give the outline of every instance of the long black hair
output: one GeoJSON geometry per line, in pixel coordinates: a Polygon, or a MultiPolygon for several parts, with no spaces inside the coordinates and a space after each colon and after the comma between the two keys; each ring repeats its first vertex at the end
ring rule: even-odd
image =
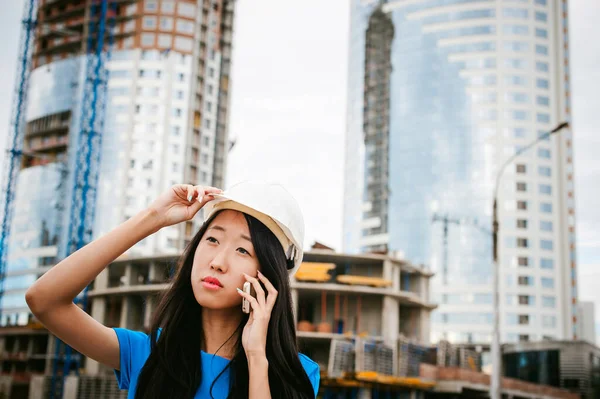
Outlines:
{"type": "MultiPolygon", "coordinates": [[[[153,316],[151,331],[151,352],[139,376],[135,399],[192,399],[200,386],[202,378],[201,346],[204,336],[202,325],[202,309],[195,298],[191,283],[191,275],[195,251],[215,215],[202,226],[185,250],[179,261],[178,270],[169,289],[164,294],[153,316]]],[[[269,364],[268,372],[271,398],[297,399],[314,398],[313,387],[299,359],[292,305],[291,292],[287,270],[288,262],[280,243],[272,232],[262,223],[254,217],[244,214],[248,225],[253,246],[263,274],[273,285],[278,292],[277,300],[272,310],[268,328],[266,353],[269,364]]],[[[241,332],[248,318],[245,314],[233,337],[235,341],[234,355],[227,367],[230,368],[230,388],[228,399],[247,399],[249,394],[249,378],[248,363],[241,341],[241,332]]]]}

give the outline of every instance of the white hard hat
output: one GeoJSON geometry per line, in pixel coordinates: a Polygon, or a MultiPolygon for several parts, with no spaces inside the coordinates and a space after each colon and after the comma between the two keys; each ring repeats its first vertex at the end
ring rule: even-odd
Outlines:
{"type": "Polygon", "coordinates": [[[215,199],[207,203],[204,207],[204,221],[208,220],[215,212],[227,209],[236,210],[252,216],[262,222],[277,238],[283,247],[287,260],[293,260],[293,267],[288,270],[289,275],[293,276],[300,265],[303,257],[304,227],[304,222],[301,210],[298,204],[291,194],[281,184],[252,181],[246,181],[234,185],[219,195],[215,195],[215,199]]]}

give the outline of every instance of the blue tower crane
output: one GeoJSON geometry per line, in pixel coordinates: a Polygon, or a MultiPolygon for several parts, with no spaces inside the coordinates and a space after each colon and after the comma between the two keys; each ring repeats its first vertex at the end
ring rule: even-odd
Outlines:
{"type": "Polygon", "coordinates": [[[3,190],[4,198],[4,207],[2,217],[2,230],[0,234],[0,312],[2,312],[2,298],[4,291],[4,280],[8,258],[9,242],[14,201],[18,175],[21,165],[25,126],[25,114],[31,67],[34,34],[37,23],[37,0],[26,0],[25,3],[17,71],[16,86],[7,150],[7,157],[5,161],[4,184],[3,190]]]}
{"type": "MultiPolygon", "coordinates": [[[[102,138],[106,103],[108,76],[106,63],[110,58],[113,46],[117,1],[111,0],[94,0],[91,5],[89,16],[85,73],[81,101],[80,129],[77,141],[76,161],[73,176],[73,184],[65,255],[67,256],[80,249],[92,240],[94,218],[96,205],[98,179],[101,160],[102,138]]],[[[81,354],[73,354],[72,348],[56,338],[50,394],[50,399],[61,398],[65,379],[72,368],[78,373],[81,360],[81,354]],[[64,359],[62,375],[59,375],[60,352],[64,345],[64,359]]],[[[89,287],[86,287],[82,293],[74,300],[85,312],[87,309],[87,295],[89,287]]]]}

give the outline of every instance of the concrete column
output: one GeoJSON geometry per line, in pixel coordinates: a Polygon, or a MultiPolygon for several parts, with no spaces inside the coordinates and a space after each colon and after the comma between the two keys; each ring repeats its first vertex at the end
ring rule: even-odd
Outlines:
{"type": "MultiPolygon", "coordinates": [[[[90,314],[94,319],[103,324],[106,322],[106,297],[94,297],[90,298],[91,306],[90,314]]],[[[95,280],[94,286],[94,290],[102,290],[108,288],[109,274],[108,268],[105,268],[98,276],[95,280]]],[[[99,363],[87,357],[85,367],[86,374],[93,375],[98,375],[100,368],[99,363]]]]}
{"type": "Polygon", "coordinates": [[[392,289],[396,290],[399,289],[399,279],[396,278],[396,272],[399,268],[398,266],[393,263],[389,260],[385,260],[383,263],[383,273],[382,277],[385,279],[393,281],[392,282],[392,289]]]}
{"type": "Polygon", "coordinates": [[[68,376],[65,380],[62,399],[77,399],[78,395],[78,389],[79,377],[75,376],[68,376]]]}
{"type": "Polygon", "coordinates": [[[420,334],[419,338],[420,342],[425,343],[430,343],[430,323],[431,311],[424,308],[420,310],[420,334]]]}
{"type": "MultiPolygon", "coordinates": [[[[394,348],[397,352],[399,332],[399,299],[386,296],[383,298],[382,321],[382,325],[381,330],[384,344],[394,348]]],[[[394,355],[393,362],[393,371],[395,376],[397,374],[398,366],[398,362],[397,355],[394,355]]]]}
{"type": "Polygon", "coordinates": [[[136,266],[132,264],[128,264],[129,272],[129,276],[127,282],[128,285],[138,285],[138,279],[140,275],[139,268],[136,266]]]}
{"type": "MultiPolygon", "coordinates": [[[[105,323],[106,319],[106,297],[98,297],[92,298],[91,311],[91,316],[96,320],[103,324],[105,323]]],[[[100,364],[96,361],[88,357],[85,362],[85,368],[86,374],[91,375],[98,375],[100,371],[100,364]]]]}
{"type": "Polygon", "coordinates": [[[108,268],[105,268],[96,278],[94,281],[94,290],[100,290],[108,288],[109,276],[109,272],[108,268]]]}
{"type": "Polygon", "coordinates": [[[146,301],[144,305],[145,307],[144,317],[143,324],[144,328],[149,329],[150,327],[152,316],[153,313],[156,305],[156,301],[157,299],[153,296],[149,295],[146,297],[146,301]]]}
{"type": "Polygon", "coordinates": [[[46,356],[45,374],[47,375],[51,375],[52,371],[53,359],[55,354],[56,346],[56,339],[54,335],[50,334],[48,336],[48,340],[46,356]]]}
{"type": "Polygon", "coordinates": [[[424,277],[420,276],[419,278],[420,282],[419,287],[420,299],[426,302],[429,302],[430,298],[429,293],[429,280],[431,279],[424,277]]]}
{"type": "Polygon", "coordinates": [[[46,377],[45,375],[32,375],[30,382],[29,394],[28,399],[45,399],[44,390],[44,384],[46,377]]]}
{"type": "Polygon", "coordinates": [[[156,262],[150,262],[149,267],[149,272],[148,276],[149,282],[153,283],[157,282],[159,274],[159,271],[156,262]]]}
{"type": "Polygon", "coordinates": [[[131,264],[129,263],[125,265],[125,267],[123,281],[124,281],[126,286],[127,286],[131,285],[131,281],[133,272],[133,268],[131,264]]]}
{"type": "Polygon", "coordinates": [[[124,297],[122,303],[122,308],[120,320],[119,325],[122,328],[129,328],[130,317],[130,312],[132,307],[131,305],[131,301],[129,297],[124,297]]]}

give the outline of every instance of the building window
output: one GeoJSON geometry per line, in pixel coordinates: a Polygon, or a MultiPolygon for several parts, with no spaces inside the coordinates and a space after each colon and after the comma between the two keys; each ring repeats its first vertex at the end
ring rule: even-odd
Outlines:
{"type": "Polygon", "coordinates": [[[143,33],[141,36],[141,42],[142,46],[153,46],[155,41],[155,37],[156,35],[152,33],[143,33]]]}
{"type": "Polygon", "coordinates": [[[210,137],[206,136],[203,136],[203,145],[207,147],[210,145],[210,137]]]}
{"type": "Polygon", "coordinates": [[[505,84],[508,85],[521,86],[525,86],[527,85],[527,81],[525,77],[516,75],[507,75],[509,76],[505,76],[505,84]]]}
{"type": "Polygon", "coordinates": [[[543,288],[554,288],[554,279],[549,277],[542,277],[541,280],[541,284],[543,288]]]}
{"type": "Polygon", "coordinates": [[[525,295],[519,295],[518,298],[519,305],[535,305],[535,296],[525,295]]]}
{"type": "Polygon", "coordinates": [[[206,108],[207,112],[211,112],[212,108],[212,103],[209,101],[207,101],[206,104],[206,108]]]}
{"type": "Polygon", "coordinates": [[[556,318],[555,316],[543,315],[542,318],[542,327],[547,328],[555,328],[556,326],[556,318]]]}
{"type": "Polygon", "coordinates": [[[503,16],[507,18],[514,18],[527,19],[528,17],[528,12],[526,9],[516,8],[504,8],[503,12],[503,16]]]}
{"type": "Polygon", "coordinates": [[[506,93],[505,98],[506,101],[510,103],[520,103],[518,104],[524,103],[528,103],[529,99],[526,93],[522,93],[518,92],[520,93],[506,93]]]}
{"type": "Polygon", "coordinates": [[[193,39],[186,37],[177,36],[175,37],[174,46],[175,48],[184,51],[191,51],[193,48],[193,39]]]}
{"type": "Polygon", "coordinates": [[[212,77],[210,78],[214,77],[214,68],[210,67],[209,66],[208,73],[209,77],[212,77]]]}
{"type": "Polygon", "coordinates": [[[527,210],[527,201],[517,201],[517,209],[520,210],[527,210]]]}
{"type": "Polygon", "coordinates": [[[548,47],[544,45],[539,45],[539,44],[535,46],[536,50],[536,53],[542,55],[548,55],[548,47]]]}
{"type": "Polygon", "coordinates": [[[504,25],[503,28],[503,33],[506,35],[528,35],[529,31],[529,30],[528,26],[524,25],[504,25]]]}
{"type": "Polygon", "coordinates": [[[540,245],[541,249],[548,250],[552,250],[553,248],[553,244],[552,240],[540,240],[540,245]]]}
{"type": "Polygon", "coordinates": [[[212,95],[213,93],[213,86],[209,84],[208,86],[207,84],[207,91],[209,95],[212,95]]]}
{"type": "Polygon", "coordinates": [[[207,165],[208,163],[208,155],[204,153],[202,153],[201,156],[201,160],[202,164],[207,165]]]}
{"type": "Polygon", "coordinates": [[[546,203],[542,202],[544,203],[540,203],[540,212],[545,213],[552,213],[552,204],[550,203],[546,203]]]}
{"type": "Polygon", "coordinates": [[[145,0],[144,9],[146,11],[154,12],[158,10],[158,1],[156,0],[145,0]]]}
{"type": "Polygon", "coordinates": [[[143,29],[155,29],[157,25],[157,17],[153,16],[143,17],[143,29]]]}
{"type": "Polygon", "coordinates": [[[551,195],[552,191],[552,189],[551,185],[540,184],[539,187],[539,193],[542,194],[551,195]]]}
{"type": "Polygon", "coordinates": [[[194,4],[179,2],[178,5],[178,14],[184,16],[193,18],[194,16],[195,18],[196,11],[196,7],[194,4]]]}
{"type": "Polygon", "coordinates": [[[519,315],[518,318],[518,324],[521,325],[528,325],[529,323],[529,315],[519,315]]]}
{"type": "Polygon", "coordinates": [[[161,5],[161,12],[164,14],[173,14],[175,10],[175,4],[173,1],[163,0],[162,0],[161,5]]]}
{"type": "Polygon", "coordinates": [[[521,69],[525,69],[527,66],[527,60],[522,59],[518,58],[506,58],[508,59],[504,59],[504,65],[506,68],[521,69]]]}
{"type": "Polygon", "coordinates": [[[551,169],[552,168],[548,167],[539,166],[538,171],[540,176],[544,176],[549,177],[551,176],[551,169]]]}
{"type": "Polygon", "coordinates": [[[540,158],[549,159],[551,158],[551,152],[549,149],[543,148],[539,148],[538,151],[538,155],[540,158]]]}
{"type": "Polygon", "coordinates": [[[537,113],[536,119],[538,123],[550,123],[550,115],[545,113],[537,113]]]}
{"type": "Polygon", "coordinates": [[[177,90],[175,93],[175,98],[180,100],[184,98],[184,92],[181,90],[177,90]]]}
{"type": "Polygon", "coordinates": [[[529,265],[529,258],[527,257],[518,257],[518,265],[524,267],[528,267],[529,265]]]}
{"type": "Polygon", "coordinates": [[[184,20],[182,19],[178,19],[176,23],[176,28],[177,32],[192,34],[194,33],[194,23],[191,21],[184,20]]]}
{"type": "Polygon", "coordinates": [[[178,172],[179,168],[179,167],[178,163],[172,163],[172,172],[176,172],[174,173],[178,172]]]}
{"type": "Polygon", "coordinates": [[[553,223],[550,221],[540,221],[540,230],[545,231],[549,231],[549,232],[553,231],[553,223]]]}
{"type": "Polygon", "coordinates": [[[178,81],[180,82],[184,82],[185,78],[185,75],[182,73],[178,73],[178,81]]]}
{"type": "Polygon", "coordinates": [[[504,50],[510,52],[510,51],[515,52],[527,52],[529,47],[528,43],[524,42],[515,42],[511,41],[509,42],[504,42],[504,50]]]}
{"type": "Polygon", "coordinates": [[[519,276],[518,279],[518,285],[523,286],[533,286],[533,277],[531,276],[519,276]]]}
{"type": "Polygon", "coordinates": [[[179,136],[180,134],[180,130],[181,130],[179,126],[172,126],[172,134],[175,136],[179,136]]]}
{"type": "Polygon", "coordinates": [[[556,306],[556,298],[551,296],[542,296],[542,306],[546,308],[555,308],[556,306]]]}
{"type": "Polygon", "coordinates": [[[548,89],[549,87],[549,82],[547,79],[537,78],[536,81],[536,86],[537,88],[548,89]]]}
{"type": "Polygon", "coordinates": [[[517,247],[522,248],[527,248],[528,246],[528,240],[525,238],[517,238],[517,247]]]}
{"type": "Polygon", "coordinates": [[[173,18],[169,17],[161,17],[160,20],[160,29],[166,31],[172,31],[173,29],[173,18]]]}
{"type": "Polygon", "coordinates": [[[537,96],[536,99],[536,103],[539,105],[545,106],[549,106],[549,98],[545,96],[537,96]]]}
{"type": "Polygon", "coordinates": [[[527,229],[528,224],[527,220],[523,219],[518,219],[517,222],[517,228],[523,229],[527,229]]]}
{"type": "Polygon", "coordinates": [[[549,64],[545,62],[539,61],[537,61],[536,64],[536,70],[540,72],[548,72],[549,70],[549,64]]]}
{"type": "Polygon", "coordinates": [[[167,34],[159,34],[158,37],[158,47],[163,48],[170,48],[172,45],[172,36],[167,34]]]}
{"type": "Polygon", "coordinates": [[[535,13],[535,20],[541,22],[546,22],[547,20],[547,15],[545,12],[541,12],[537,11],[535,13]]]}
{"type": "Polygon", "coordinates": [[[535,31],[535,36],[541,38],[547,38],[548,36],[547,30],[545,29],[540,28],[536,28],[535,31]]]}
{"type": "Polygon", "coordinates": [[[180,108],[177,108],[173,109],[173,116],[177,117],[181,117],[182,113],[182,110],[180,108]]]}
{"type": "Polygon", "coordinates": [[[541,258],[540,261],[540,267],[543,269],[550,270],[554,269],[554,264],[553,259],[547,258],[541,258]]]}
{"type": "Polygon", "coordinates": [[[521,164],[517,164],[516,167],[516,173],[523,174],[527,173],[526,172],[526,165],[521,164]]]}
{"type": "Polygon", "coordinates": [[[522,192],[523,192],[527,191],[527,187],[526,183],[522,182],[517,182],[516,185],[516,190],[522,192]]]}
{"type": "Polygon", "coordinates": [[[547,0],[535,0],[535,4],[545,6],[547,5],[547,0]]]}

